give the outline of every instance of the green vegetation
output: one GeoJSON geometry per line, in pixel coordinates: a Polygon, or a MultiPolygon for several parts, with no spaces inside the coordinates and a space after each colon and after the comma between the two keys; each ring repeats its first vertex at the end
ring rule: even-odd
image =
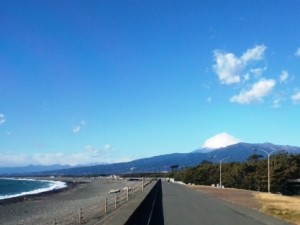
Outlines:
{"type": "MultiPolygon", "coordinates": [[[[237,188],[260,191],[267,191],[267,182],[268,178],[267,173],[267,159],[262,159],[262,155],[250,155],[247,162],[242,163],[240,162],[222,163],[222,185],[228,187],[237,188]]],[[[271,192],[276,193],[278,192],[288,194],[289,190],[287,190],[287,183],[288,179],[295,179],[300,178],[300,155],[292,155],[285,153],[272,156],[270,160],[271,190],[271,192]]],[[[191,183],[205,185],[218,184],[220,177],[219,163],[215,164],[210,161],[202,161],[202,163],[195,167],[188,168],[175,172],[174,177],[176,180],[180,180],[186,183],[191,183]]]]}

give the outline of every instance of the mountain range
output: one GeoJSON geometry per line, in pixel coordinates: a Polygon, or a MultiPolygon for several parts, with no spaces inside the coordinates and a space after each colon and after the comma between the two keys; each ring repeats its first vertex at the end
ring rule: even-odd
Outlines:
{"type": "Polygon", "coordinates": [[[57,176],[70,175],[80,175],[103,174],[127,174],[136,173],[159,172],[170,171],[171,165],[176,165],[180,168],[195,166],[206,160],[215,163],[219,163],[219,161],[224,159],[224,162],[230,162],[234,161],[239,162],[245,162],[250,155],[257,154],[266,158],[267,154],[265,152],[269,153],[275,150],[274,154],[278,153],[281,151],[291,154],[300,154],[300,147],[297,147],[285,145],[275,145],[271,143],[255,144],[244,143],[240,142],[226,147],[215,149],[211,149],[203,148],[195,150],[189,153],[177,153],[161,155],[152,157],[135,160],[129,162],[109,164],[103,164],[90,166],[80,166],[74,167],[58,165],[50,166],[32,166],[12,168],[0,168],[0,175],[21,175],[48,176],[53,175],[57,176]]]}

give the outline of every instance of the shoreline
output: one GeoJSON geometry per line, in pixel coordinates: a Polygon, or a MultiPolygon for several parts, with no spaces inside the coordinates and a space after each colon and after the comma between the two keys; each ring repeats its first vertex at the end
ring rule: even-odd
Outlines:
{"type": "Polygon", "coordinates": [[[10,197],[4,199],[0,199],[0,205],[5,205],[20,202],[25,201],[29,201],[40,198],[45,197],[47,197],[61,192],[70,190],[71,189],[76,187],[78,185],[83,183],[75,182],[76,183],[69,181],[61,181],[64,182],[66,185],[67,186],[57,189],[48,190],[37,193],[29,194],[25,194],[20,196],[10,197]]]}
{"type": "MultiPolygon", "coordinates": [[[[128,186],[137,185],[137,183],[132,181],[128,181],[125,179],[115,179],[100,177],[93,178],[73,177],[48,178],[46,179],[49,180],[62,181],[67,183],[67,188],[64,188],[50,191],[37,194],[8,199],[4,199],[0,201],[0,224],[10,225],[21,224],[40,224],[36,221],[42,221],[62,217],[71,213],[77,213],[79,208],[83,208],[103,202],[105,198],[113,198],[114,194],[109,194],[109,191],[113,189],[122,189],[128,186]]],[[[45,180],[46,177],[39,177],[40,180],[45,180]]]]}

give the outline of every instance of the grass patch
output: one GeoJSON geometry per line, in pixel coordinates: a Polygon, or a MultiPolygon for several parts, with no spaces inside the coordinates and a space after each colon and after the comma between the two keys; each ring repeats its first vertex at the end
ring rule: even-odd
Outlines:
{"type": "Polygon", "coordinates": [[[256,199],[260,202],[261,207],[260,209],[264,212],[272,215],[278,218],[291,222],[295,224],[300,225],[300,197],[296,197],[284,196],[275,194],[265,193],[256,193],[255,195],[256,199]]]}

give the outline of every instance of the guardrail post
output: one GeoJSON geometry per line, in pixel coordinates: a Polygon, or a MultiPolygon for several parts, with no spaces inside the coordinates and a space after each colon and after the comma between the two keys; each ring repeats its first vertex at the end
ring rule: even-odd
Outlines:
{"type": "Polygon", "coordinates": [[[82,209],[80,206],[78,213],[78,217],[79,215],[78,220],[79,224],[81,224],[83,218],[82,217],[82,209]]]}
{"type": "Polygon", "coordinates": [[[142,178],[142,193],[144,190],[144,178],[142,178]]]}
{"type": "Polygon", "coordinates": [[[129,198],[129,187],[127,187],[126,194],[126,199],[128,202],[129,198]]]}
{"type": "Polygon", "coordinates": [[[105,214],[107,214],[107,198],[105,198],[104,209],[105,214]]]}
{"type": "Polygon", "coordinates": [[[117,207],[117,193],[115,196],[115,210],[117,207]]]}

